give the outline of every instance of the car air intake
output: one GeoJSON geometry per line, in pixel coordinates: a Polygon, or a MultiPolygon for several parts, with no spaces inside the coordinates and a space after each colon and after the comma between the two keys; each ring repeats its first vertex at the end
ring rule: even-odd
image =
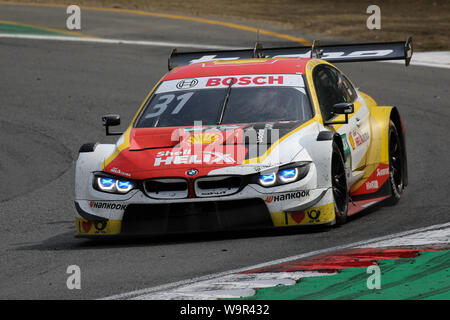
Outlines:
{"type": "Polygon", "coordinates": [[[122,234],[147,235],[188,232],[195,232],[229,230],[268,227],[273,226],[270,214],[263,199],[246,199],[244,200],[210,201],[196,202],[167,203],[163,204],[132,204],[128,205],[124,213],[122,225],[122,234]]]}

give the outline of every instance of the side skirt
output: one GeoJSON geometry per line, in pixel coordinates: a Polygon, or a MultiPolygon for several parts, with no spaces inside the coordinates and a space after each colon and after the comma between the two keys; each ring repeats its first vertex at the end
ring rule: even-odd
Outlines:
{"type": "Polygon", "coordinates": [[[386,199],[390,197],[388,196],[383,196],[381,197],[357,201],[349,202],[349,207],[347,215],[351,216],[357,213],[386,199]]]}

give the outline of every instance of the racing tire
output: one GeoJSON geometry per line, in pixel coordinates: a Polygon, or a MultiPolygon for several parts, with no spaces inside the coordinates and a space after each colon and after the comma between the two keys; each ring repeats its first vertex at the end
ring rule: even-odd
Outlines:
{"type": "Polygon", "coordinates": [[[345,169],[344,159],[342,153],[339,148],[337,144],[333,141],[333,147],[331,163],[331,174],[333,198],[335,213],[336,225],[341,225],[345,223],[347,219],[347,215],[349,206],[349,194],[347,186],[347,181],[345,169]]]}
{"type": "Polygon", "coordinates": [[[403,193],[404,187],[404,164],[403,148],[401,140],[396,127],[394,123],[390,120],[388,140],[389,158],[389,181],[391,189],[392,195],[388,200],[388,204],[395,205],[400,199],[403,193]]]}

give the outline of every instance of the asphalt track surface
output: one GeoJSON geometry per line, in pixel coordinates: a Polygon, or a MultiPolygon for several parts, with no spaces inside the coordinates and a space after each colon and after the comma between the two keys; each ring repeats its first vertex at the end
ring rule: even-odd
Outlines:
{"type": "MultiPolygon", "coordinates": [[[[444,69],[384,63],[359,63],[338,65],[361,90],[373,96],[380,105],[398,105],[406,127],[410,183],[400,203],[393,207],[380,207],[357,216],[341,227],[320,229],[298,229],[286,231],[262,231],[247,233],[201,234],[101,242],[75,238],[74,209],[74,168],[78,150],[82,143],[96,141],[113,143],[115,138],[105,137],[100,117],[108,112],[121,114],[124,128],[129,122],[140,104],[157,80],[167,72],[167,58],[172,48],[129,45],[118,45],[0,38],[0,299],[93,299],[251,265],[421,227],[448,222],[450,218],[449,182],[450,178],[449,92],[450,70],[444,69]],[[81,290],[67,290],[68,265],[78,265],[81,269],[81,290]]],[[[178,20],[99,12],[87,12],[84,33],[103,37],[170,41],[231,46],[251,46],[256,34],[222,27],[178,20]]],[[[44,26],[64,28],[65,11],[61,9],[10,6],[0,5],[0,19],[44,26]]],[[[267,37],[260,37],[272,45],[284,40],[267,37]]]]}

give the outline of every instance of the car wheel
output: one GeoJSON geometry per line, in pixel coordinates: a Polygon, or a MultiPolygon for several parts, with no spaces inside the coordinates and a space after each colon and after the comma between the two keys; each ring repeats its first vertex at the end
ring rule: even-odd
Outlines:
{"type": "Polygon", "coordinates": [[[389,170],[390,174],[389,181],[391,187],[392,195],[389,201],[392,204],[396,204],[400,199],[402,195],[404,188],[404,164],[402,143],[395,125],[392,121],[390,121],[389,132],[389,170]]]}
{"type": "Polygon", "coordinates": [[[336,220],[336,224],[340,225],[346,222],[348,210],[349,196],[347,184],[344,161],[342,153],[339,149],[338,145],[333,141],[333,147],[331,169],[332,189],[334,201],[335,214],[336,220]]]}

